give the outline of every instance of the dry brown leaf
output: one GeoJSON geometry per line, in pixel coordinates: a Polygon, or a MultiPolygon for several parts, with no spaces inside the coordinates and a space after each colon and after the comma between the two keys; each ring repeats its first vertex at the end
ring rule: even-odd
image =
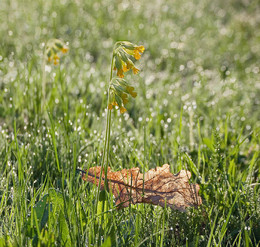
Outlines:
{"type": "MultiPolygon", "coordinates": [[[[170,168],[168,164],[150,170],[143,175],[138,168],[124,169],[113,173],[108,166],[107,178],[109,187],[116,199],[116,205],[122,208],[129,206],[130,203],[134,204],[139,203],[148,203],[164,207],[166,205],[174,209],[181,211],[185,211],[187,207],[197,206],[201,204],[202,200],[198,193],[200,186],[197,184],[190,184],[189,180],[192,174],[188,171],[182,170],[177,174],[175,175],[170,172],[170,168]]],[[[101,169],[100,165],[91,168],[82,176],[84,180],[92,183],[98,186],[101,169]]],[[[104,188],[104,172],[102,172],[101,189],[102,191],[104,188]]]]}

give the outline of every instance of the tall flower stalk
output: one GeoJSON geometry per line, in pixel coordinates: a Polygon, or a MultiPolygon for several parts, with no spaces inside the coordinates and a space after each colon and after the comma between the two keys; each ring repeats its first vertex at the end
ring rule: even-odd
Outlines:
{"type": "Polygon", "coordinates": [[[129,101],[129,96],[136,98],[137,94],[134,87],[128,82],[124,78],[124,73],[132,70],[134,74],[138,74],[139,70],[135,65],[136,61],[140,59],[142,54],[145,49],[143,45],[139,46],[135,44],[131,43],[127,41],[121,41],[116,43],[113,49],[111,64],[110,76],[108,90],[108,95],[107,110],[106,121],[105,142],[102,161],[101,166],[102,167],[100,176],[99,180],[98,191],[98,195],[99,195],[102,177],[102,173],[104,170],[105,179],[104,183],[105,185],[105,189],[108,190],[107,172],[108,168],[109,160],[110,141],[111,125],[111,117],[113,108],[119,109],[121,115],[127,111],[125,106],[129,101]],[[117,71],[115,76],[113,71],[117,71]]]}
{"type": "Polygon", "coordinates": [[[68,48],[61,40],[57,39],[50,39],[47,43],[45,48],[44,51],[44,55],[42,65],[42,98],[43,100],[42,105],[42,109],[44,108],[46,99],[46,72],[45,65],[46,67],[46,62],[51,63],[55,64],[53,65],[58,65],[60,60],[60,53],[64,54],[68,52],[68,48]]]}

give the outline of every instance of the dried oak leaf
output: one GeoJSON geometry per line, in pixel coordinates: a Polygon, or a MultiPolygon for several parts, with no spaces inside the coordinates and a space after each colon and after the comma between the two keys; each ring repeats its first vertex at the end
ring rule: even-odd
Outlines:
{"type": "MultiPolygon", "coordinates": [[[[198,194],[199,188],[200,188],[198,184],[190,184],[189,180],[192,174],[188,171],[182,170],[177,174],[175,175],[170,172],[170,168],[168,164],[150,170],[144,174],[140,173],[139,168],[124,169],[113,173],[109,166],[108,169],[107,176],[109,188],[112,192],[116,200],[115,202],[118,207],[123,208],[129,206],[130,203],[134,204],[139,203],[148,203],[164,207],[166,205],[174,209],[181,211],[185,211],[187,207],[198,206],[202,203],[202,199],[198,194]]],[[[101,169],[100,165],[95,167],[90,168],[81,176],[84,180],[92,183],[98,186],[101,169]]],[[[104,172],[102,172],[101,189],[102,191],[104,188],[104,172]]]]}

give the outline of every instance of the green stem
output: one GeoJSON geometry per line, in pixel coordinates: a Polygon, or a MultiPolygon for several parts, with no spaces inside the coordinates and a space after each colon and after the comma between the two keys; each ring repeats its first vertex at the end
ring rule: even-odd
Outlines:
{"type": "MultiPolygon", "coordinates": [[[[106,134],[106,138],[105,142],[106,144],[104,148],[104,157],[106,153],[106,164],[104,169],[105,173],[105,188],[108,189],[107,177],[107,173],[109,161],[109,157],[110,143],[111,123],[111,109],[110,111],[107,107],[107,117],[106,134]]],[[[109,105],[110,85],[113,75],[113,69],[114,65],[113,63],[114,55],[113,53],[111,62],[110,77],[108,91],[108,95],[107,106],[109,105]]]]}
{"type": "Polygon", "coordinates": [[[108,110],[108,119],[107,123],[108,121],[107,129],[108,127],[107,139],[106,154],[106,163],[104,171],[105,171],[105,186],[108,190],[107,175],[107,173],[109,161],[109,155],[110,145],[110,141],[111,125],[111,110],[108,110]]]}
{"type": "MultiPolygon", "coordinates": [[[[42,100],[41,109],[42,113],[45,106],[46,89],[46,69],[45,71],[46,63],[46,59],[45,54],[46,48],[44,48],[43,58],[42,63],[42,100]]],[[[46,42],[45,45],[46,47],[46,42]]]]}
{"type": "MultiPolygon", "coordinates": [[[[108,190],[107,173],[108,169],[109,157],[110,141],[111,123],[111,109],[110,111],[107,107],[106,121],[105,141],[101,166],[101,170],[99,180],[97,195],[96,200],[96,207],[97,209],[97,204],[99,200],[99,194],[101,185],[102,177],[103,170],[104,170],[105,176],[104,187],[105,185],[105,190],[108,190]]],[[[112,55],[111,67],[110,74],[110,78],[108,88],[108,96],[107,105],[108,107],[109,102],[110,88],[110,83],[112,79],[113,75],[113,63],[114,55],[112,55]]]]}

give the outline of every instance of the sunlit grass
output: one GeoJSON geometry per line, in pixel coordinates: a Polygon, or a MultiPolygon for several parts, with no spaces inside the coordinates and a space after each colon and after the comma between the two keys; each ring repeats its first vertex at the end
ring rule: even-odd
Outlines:
{"type": "MultiPolygon", "coordinates": [[[[260,229],[259,114],[259,69],[260,48],[259,43],[259,5],[257,1],[118,1],[13,1],[3,0],[0,5],[0,246],[64,245],[81,246],[100,246],[106,240],[116,246],[255,246],[260,242],[260,229]],[[107,100],[107,87],[109,80],[111,54],[114,42],[125,40],[144,45],[146,50],[138,63],[140,72],[135,78],[137,97],[127,105],[127,111],[122,115],[112,110],[111,134],[109,160],[113,170],[138,166],[143,171],[169,163],[173,173],[185,168],[192,172],[193,182],[200,184],[203,204],[199,209],[190,209],[186,214],[149,205],[136,205],[120,211],[115,209],[112,199],[106,200],[100,195],[100,210],[95,211],[96,187],[82,181],[75,168],[85,169],[101,164],[104,146],[107,100]],[[61,39],[69,45],[70,53],[61,58],[59,65],[46,64],[45,110],[42,110],[42,65],[45,43],[52,38],[61,39]],[[44,198],[48,198],[53,205],[42,228],[38,222],[34,207],[44,198]],[[108,212],[101,209],[107,206],[108,212]]],[[[129,73],[123,78],[132,80],[133,76],[129,73]]]]}

